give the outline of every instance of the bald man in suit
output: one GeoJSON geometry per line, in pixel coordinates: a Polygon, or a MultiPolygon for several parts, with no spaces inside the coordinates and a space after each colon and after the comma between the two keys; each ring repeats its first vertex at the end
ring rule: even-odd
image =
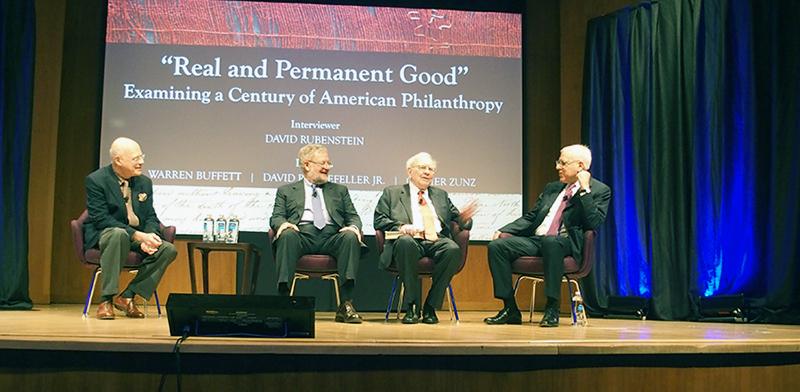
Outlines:
{"type": "Polygon", "coordinates": [[[153,208],[152,181],[142,173],[145,156],[137,142],[125,137],[114,140],[110,149],[111,164],[97,170],[86,177],[85,183],[87,198],[88,219],[84,223],[84,249],[98,247],[101,253],[100,264],[102,271],[102,300],[97,310],[97,319],[115,319],[114,307],[130,318],[143,318],[144,314],[136,306],[134,297],[138,295],[148,300],[155,290],[168,265],[175,259],[177,252],[174,245],[161,239],[160,222],[153,208]],[[145,256],[136,276],[122,293],[118,296],[119,275],[130,251],[140,252],[145,256]]]}

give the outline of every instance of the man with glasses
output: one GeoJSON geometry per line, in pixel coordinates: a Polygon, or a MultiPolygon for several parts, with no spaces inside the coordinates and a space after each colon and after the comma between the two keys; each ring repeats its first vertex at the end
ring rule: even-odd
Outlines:
{"type": "Polygon", "coordinates": [[[584,231],[595,229],[604,222],[611,194],[610,187],[592,178],[589,170],[592,158],[590,149],[582,145],[570,145],[561,149],[561,154],[555,165],[560,180],[546,185],[532,210],[518,219],[499,229],[488,246],[488,258],[493,281],[495,298],[503,299],[504,305],[497,315],[483,320],[488,324],[521,324],[521,314],[517,306],[512,285],[512,274],[511,263],[520,256],[541,256],[543,260],[547,301],[544,314],[540,323],[540,327],[558,327],[560,296],[564,257],[570,255],[580,264],[582,254],[584,231]],[[499,238],[501,233],[510,233],[513,237],[499,238]]]}
{"type": "Polygon", "coordinates": [[[144,314],[136,306],[134,297],[138,295],[148,300],[156,288],[167,266],[175,259],[177,252],[174,245],[161,239],[160,222],[153,208],[152,195],[152,181],[141,173],[145,157],[138,143],[130,139],[122,137],[113,141],[110,148],[111,164],[95,171],[87,176],[85,182],[88,216],[84,224],[84,249],[98,247],[101,253],[100,264],[102,271],[102,300],[97,310],[97,319],[114,319],[114,307],[130,318],[143,318],[144,314]],[[117,296],[120,272],[131,250],[140,252],[145,256],[136,276],[122,293],[117,296]]]}
{"type": "Polygon", "coordinates": [[[409,180],[408,184],[388,187],[384,190],[374,212],[374,225],[376,229],[388,232],[394,232],[397,238],[388,240],[380,257],[379,266],[384,270],[395,261],[406,292],[405,301],[407,312],[402,320],[403,324],[415,324],[421,322],[428,324],[435,324],[439,322],[434,309],[441,307],[446,289],[457,269],[461,258],[460,247],[453,241],[449,226],[450,222],[457,222],[463,229],[471,229],[472,217],[478,208],[476,202],[472,201],[460,211],[452,203],[447,192],[439,188],[431,186],[436,170],[436,161],[427,153],[421,152],[408,159],[406,166],[409,180]],[[432,277],[432,284],[426,299],[420,310],[419,293],[420,289],[417,268],[418,259],[425,256],[433,258],[435,264],[432,277]]]}
{"type": "Polygon", "coordinates": [[[278,292],[282,295],[289,295],[289,283],[294,275],[298,259],[305,254],[316,253],[332,255],[336,258],[339,276],[341,280],[340,291],[342,300],[335,317],[335,322],[354,323],[361,323],[362,319],[353,306],[352,296],[362,250],[367,250],[361,239],[361,220],[351,200],[347,186],[328,182],[329,171],[333,166],[326,147],[318,144],[309,144],[299,150],[298,157],[304,178],[299,181],[284,185],[278,188],[270,223],[271,228],[275,231],[276,262],[278,279],[278,292]]]}

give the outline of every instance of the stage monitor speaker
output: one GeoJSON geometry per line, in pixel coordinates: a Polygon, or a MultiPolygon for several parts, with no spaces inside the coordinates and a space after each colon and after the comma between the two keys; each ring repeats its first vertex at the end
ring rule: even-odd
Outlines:
{"type": "Polygon", "coordinates": [[[743,322],[748,322],[746,310],[745,299],[743,294],[737,294],[735,295],[724,295],[718,296],[700,297],[698,302],[700,317],[699,321],[743,322]]]}
{"type": "Polygon", "coordinates": [[[615,318],[638,319],[645,320],[648,313],[648,299],[643,297],[633,296],[608,296],[608,305],[605,316],[609,318],[615,318]]]}
{"type": "Polygon", "coordinates": [[[184,294],[173,293],[169,296],[166,307],[171,336],[178,336],[257,337],[280,338],[313,338],[315,334],[315,297],[299,297],[252,295],[184,294]]]}

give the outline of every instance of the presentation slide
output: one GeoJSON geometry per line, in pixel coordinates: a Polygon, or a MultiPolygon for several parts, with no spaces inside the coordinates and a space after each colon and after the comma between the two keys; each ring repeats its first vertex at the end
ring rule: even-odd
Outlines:
{"type": "Polygon", "coordinates": [[[333,164],[329,181],[346,185],[363,222],[364,234],[373,234],[373,210],[384,187],[407,183],[406,159],[422,150],[431,154],[439,163],[434,185],[447,190],[457,207],[477,199],[479,207],[470,239],[488,241],[495,230],[522,214],[522,98],[521,15],[517,13],[315,4],[201,0],[109,0],[106,38],[100,164],[109,164],[107,148],[116,137],[127,136],[139,142],[146,156],[145,172],[154,182],[154,206],[163,223],[176,226],[179,234],[201,234],[204,217],[237,216],[242,231],[267,231],[277,187],[303,178],[296,155],[300,147],[311,142],[327,146],[333,164]]]}

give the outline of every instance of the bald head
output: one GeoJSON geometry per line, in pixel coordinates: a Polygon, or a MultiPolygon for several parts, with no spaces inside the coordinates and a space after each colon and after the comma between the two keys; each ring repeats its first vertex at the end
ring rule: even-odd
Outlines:
{"type": "Polygon", "coordinates": [[[121,137],[114,140],[111,145],[109,152],[113,169],[118,176],[125,179],[142,174],[142,169],[144,161],[144,156],[138,143],[131,139],[125,137],[121,137]]]}
{"type": "Polygon", "coordinates": [[[141,151],[139,144],[135,141],[129,138],[123,137],[119,137],[113,141],[110,147],[109,153],[112,161],[117,157],[127,152],[134,151],[141,151]]]}

